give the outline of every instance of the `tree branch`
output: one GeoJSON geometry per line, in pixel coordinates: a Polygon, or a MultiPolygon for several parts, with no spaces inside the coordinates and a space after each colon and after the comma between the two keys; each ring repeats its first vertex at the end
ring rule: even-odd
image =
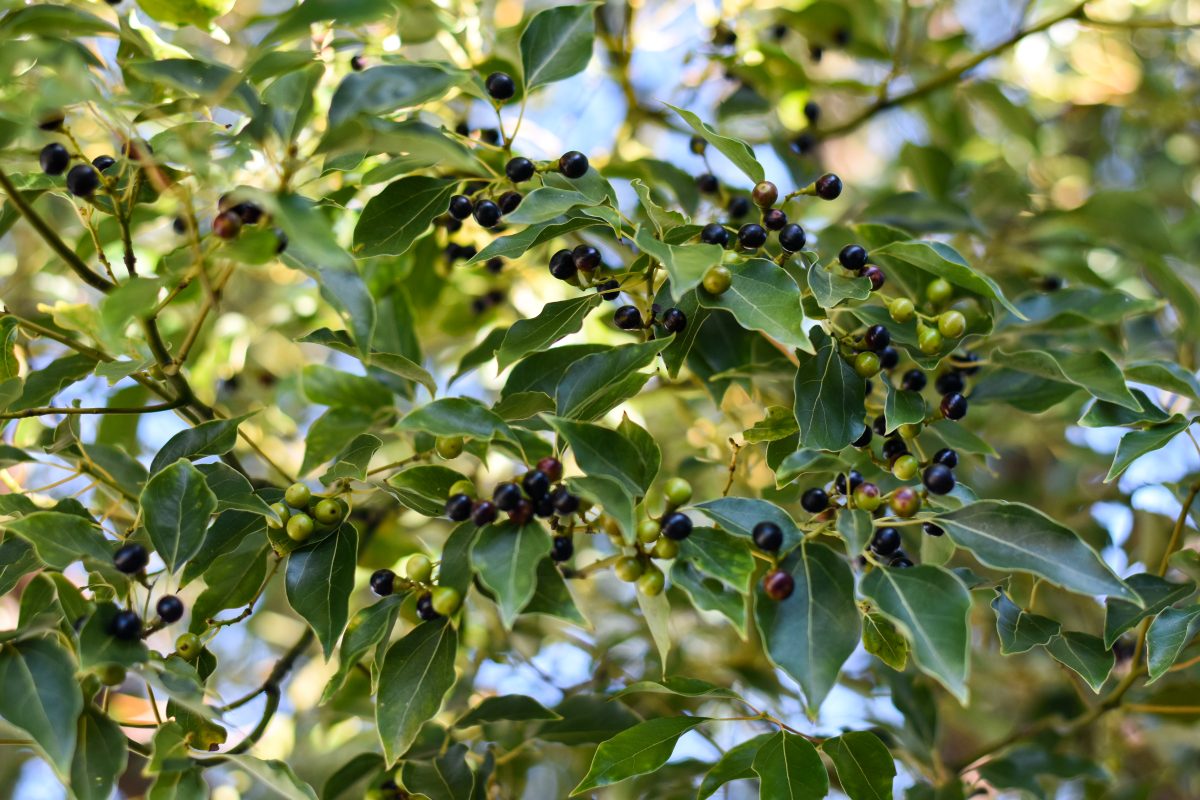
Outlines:
{"type": "Polygon", "coordinates": [[[185,404],[183,399],[178,398],[167,402],[143,407],[43,407],[26,409],[18,411],[0,413],[0,420],[20,419],[38,416],[62,414],[63,415],[78,415],[139,414],[152,413],[176,409],[185,404]]]}

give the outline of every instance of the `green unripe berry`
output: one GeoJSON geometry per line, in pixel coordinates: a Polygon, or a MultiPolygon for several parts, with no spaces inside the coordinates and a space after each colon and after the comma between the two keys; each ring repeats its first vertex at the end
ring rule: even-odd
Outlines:
{"type": "Polygon", "coordinates": [[[912,479],[918,474],[920,466],[918,461],[912,454],[906,454],[898,457],[892,465],[892,473],[898,480],[907,481],[912,479]]]}
{"type": "Polygon", "coordinates": [[[306,508],[312,497],[310,489],[305,485],[301,483],[294,483],[285,490],[285,500],[290,507],[298,509],[302,509],[306,508]]]}
{"type": "Polygon", "coordinates": [[[275,529],[282,529],[287,523],[291,515],[291,510],[285,503],[281,502],[272,503],[270,507],[278,516],[280,521],[276,521],[268,517],[267,522],[268,527],[275,529]]]}
{"type": "Polygon", "coordinates": [[[853,498],[856,506],[859,508],[869,512],[876,510],[882,503],[881,493],[876,485],[864,482],[857,487],[853,493],[853,498]]]}
{"type": "Polygon", "coordinates": [[[893,320],[899,323],[903,323],[911,320],[915,313],[915,305],[911,299],[903,297],[893,299],[889,306],[890,315],[893,320]]]}
{"type": "Polygon", "coordinates": [[[407,559],[405,567],[405,574],[411,580],[420,583],[425,583],[429,581],[432,575],[433,566],[431,560],[423,554],[413,554],[407,559]]]}
{"type": "Polygon", "coordinates": [[[614,570],[617,577],[621,580],[627,582],[634,582],[643,574],[644,568],[642,561],[635,557],[631,556],[626,556],[621,558],[615,563],[614,570]]]}
{"type": "Polygon", "coordinates": [[[452,437],[438,437],[435,444],[435,450],[440,457],[448,460],[456,458],[461,455],[464,449],[464,441],[462,437],[454,436],[452,437]]]}
{"type": "Polygon", "coordinates": [[[949,310],[941,314],[937,321],[937,329],[943,336],[951,338],[958,338],[963,334],[966,328],[966,318],[962,313],[956,310],[949,310]]]}
{"type": "Polygon", "coordinates": [[[639,591],[649,597],[657,596],[662,593],[665,583],[665,579],[661,570],[651,564],[646,570],[637,580],[637,586],[639,591]]]}
{"type": "Polygon", "coordinates": [[[918,347],[922,353],[929,355],[937,354],[942,348],[944,343],[943,335],[936,329],[931,328],[922,328],[918,334],[918,347]]]}
{"type": "Polygon", "coordinates": [[[344,513],[342,505],[336,499],[326,498],[317,502],[314,507],[312,514],[318,523],[329,526],[339,523],[343,518],[344,513]]]}
{"type": "Polygon", "coordinates": [[[938,278],[929,283],[926,288],[926,296],[928,300],[936,305],[941,305],[950,299],[953,293],[953,288],[950,283],[943,278],[938,278]]]}
{"type": "Polygon", "coordinates": [[[660,525],[656,520],[650,519],[645,519],[640,521],[637,527],[637,537],[640,542],[648,544],[656,541],[660,535],[660,525]]]}
{"type": "Polygon", "coordinates": [[[867,378],[872,377],[878,373],[881,367],[880,360],[877,354],[873,352],[865,351],[858,354],[855,358],[853,366],[856,372],[860,377],[867,378]]]}
{"type": "Polygon", "coordinates": [[[476,494],[476,489],[474,483],[469,480],[464,479],[455,482],[451,487],[448,493],[448,497],[452,497],[459,494],[465,494],[469,497],[475,498],[476,494]]]}
{"type": "Polygon", "coordinates": [[[675,558],[678,555],[680,547],[678,541],[662,537],[655,542],[651,552],[654,558],[666,560],[675,558]]]}
{"type": "Polygon", "coordinates": [[[730,288],[732,281],[732,274],[730,270],[723,265],[715,265],[707,270],[702,279],[702,285],[705,291],[716,296],[722,294],[730,288]]]}
{"type": "Polygon", "coordinates": [[[691,484],[686,480],[677,476],[668,480],[665,486],[664,493],[668,502],[675,507],[681,506],[687,503],[691,500],[693,492],[691,484]]]}
{"type": "Polygon", "coordinates": [[[908,423],[900,426],[897,430],[901,437],[905,439],[913,439],[917,437],[921,430],[921,425],[918,423],[908,423]]]}
{"type": "Polygon", "coordinates": [[[431,595],[431,604],[435,612],[443,616],[449,616],[458,610],[462,601],[461,593],[452,587],[442,586],[433,587],[431,595]]]}
{"type": "Polygon", "coordinates": [[[125,680],[127,673],[125,668],[118,664],[109,663],[99,666],[96,670],[96,674],[101,683],[106,686],[120,686],[125,680]]]}
{"type": "Polygon", "coordinates": [[[175,643],[175,652],[183,659],[189,661],[194,660],[199,654],[202,649],[202,645],[198,636],[192,633],[184,633],[178,637],[175,643]]]}
{"type": "Polygon", "coordinates": [[[298,512],[289,519],[286,528],[287,535],[293,540],[297,542],[303,542],[311,537],[315,529],[315,524],[312,518],[306,513],[298,512]]]}

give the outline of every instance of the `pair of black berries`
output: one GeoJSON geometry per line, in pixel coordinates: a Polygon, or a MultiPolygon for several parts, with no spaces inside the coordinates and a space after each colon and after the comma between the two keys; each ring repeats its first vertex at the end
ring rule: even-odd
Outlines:
{"type": "MultiPolygon", "coordinates": [[[[104,171],[116,163],[113,157],[105,155],[97,157],[91,164],[79,164],[70,168],[66,178],[66,187],[71,194],[78,197],[90,197],[100,185],[99,171],[104,171]]],[[[62,174],[70,166],[71,157],[69,152],[62,144],[52,143],[45,146],[39,154],[39,162],[44,173],[54,176],[62,174]]]]}
{"type": "MultiPolygon", "coordinates": [[[[686,328],[687,322],[686,313],[676,307],[668,308],[659,315],[659,306],[653,305],[651,311],[650,325],[658,322],[667,333],[680,333],[686,328]]],[[[623,330],[636,330],[648,327],[639,309],[632,305],[626,305],[617,309],[614,315],[614,322],[617,327],[623,330]]]]}
{"type": "MultiPolygon", "coordinates": [[[[966,387],[962,372],[958,370],[951,370],[938,376],[935,382],[935,389],[943,395],[939,408],[943,417],[952,420],[960,420],[966,415],[969,405],[967,399],[962,393],[966,387]]],[[[919,369],[913,368],[904,373],[901,379],[901,388],[906,391],[919,392],[927,386],[927,375],[919,369]]]]}
{"type": "Polygon", "coordinates": [[[574,278],[579,271],[591,273],[602,265],[602,257],[600,252],[596,247],[586,244],[581,244],[572,249],[561,249],[553,254],[549,263],[549,272],[555,278],[566,281],[574,278]]]}
{"type": "MultiPolygon", "coordinates": [[[[374,572],[369,579],[369,584],[372,592],[381,597],[391,596],[395,591],[396,573],[390,569],[382,568],[374,572]]],[[[423,621],[435,620],[441,616],[433,607],[432,592],[425,591],[416,600],[416,611],[419,618],[423,621]]]]}
{"type": "Polygon", "coordinates": [[[867,250],[858,244],[850,244],[842,248],[838,255],[838,259],[843,268],[856,273],[861,277],[869,278],[873,290],[879,290],[886,281],[886,275],[878,266],[868,263],[869,255],[867,250]]]}
{"type": "Polygon", "coordinates": [[[895,568],[908,568],[914,566],[913,562],[901,548],[902,542],[901,535],[898,529],[894,527],[884,527],[876,530],[869,545],[870,550],[878,556],[888,558],[888,565],[895,568]]]}
{"type": "Polygon", "coordinates": [[[922,473],[922,483],[931,494],[942,495],[946,494],[954,489],[956,482],[953,470],[958,465],[958,455],[953,449],[945,448],[936,453],[922,473]]]}

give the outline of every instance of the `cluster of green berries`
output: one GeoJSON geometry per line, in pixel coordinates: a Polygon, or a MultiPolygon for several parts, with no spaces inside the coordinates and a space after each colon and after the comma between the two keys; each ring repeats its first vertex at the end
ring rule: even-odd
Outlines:
{"type": "Polygon", "coordinates": [[[271,508],[279,518],[279,521],[268,519],[268,525],[275,529],[284,529],[289,538],[299,543],[305,542],[316,532],[329,530],[341,523],[347,515],[349,510],[346,504],[339,497],[324,497],[313,494],[307,486],[301,483],[294,483],[285,490],[283,502],[272,503],[271,508]]]}
{"type": "Polygon", "coordinates": [[[405,563],[403,577],[386,568],[377,570],[371,575],[369,583],[372,591],[378,596],[385,597],[400,591],[408,592],[404,602],[409,606],[402,605],[401,612],[414,621],[427,621],[454,614],[462,604],[462,596],[459,590],[449,586],[437,585],[433,582],[434,563],[426,556],[417,552],[409,556],[405,563]]]}
{"type": "Polygon", "coordinates": [[[647,517],[639,522],[636,529],[637,546],[631,548],[627,547],[619,527],[611,517],[603,514],[598,521],[600,528],[606,532],[613,543],[625,552],[614,562],[614,573],[620,580],[636,584],[639,591],[646,596],[658,596],[665,589],[665,574],[651,559],[668,560],[678,556],[681,541],[692,535],[693,523],[690,517],[679,509],[691,500],[693,491],[689,482],[682,478],[676,477],[668,480],[662,488],[666,506],[662,515],[657,518],[647,517]]]}

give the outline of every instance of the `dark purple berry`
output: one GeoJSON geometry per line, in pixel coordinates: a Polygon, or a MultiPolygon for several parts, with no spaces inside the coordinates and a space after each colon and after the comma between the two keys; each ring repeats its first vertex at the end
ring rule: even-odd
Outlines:
{"type": "Polygon", "coordinates": [[[828,496],[824,490],[818,487],[814,487],[805,491],[801,498],[801,504],[804,509],[811,513],[819,513],[827,508],[829,503],[828,496]]]}
{"type": "Polygon", "coordinates": [[[867,251],[861,246],[856,244],[850,244],[842,248],[838,256],[839,261],[844,268],[856,272],[860,271],[866,266],[868,255],[867,251]]]}
{"type": "Polygon", "coordinates": [[[781,247],[788,252],[798,252],[803,249],[806,243],[806,234],[803,228],[799,224],[792,223],[785,226],[779,233],[779,242],[781,247]]]}

